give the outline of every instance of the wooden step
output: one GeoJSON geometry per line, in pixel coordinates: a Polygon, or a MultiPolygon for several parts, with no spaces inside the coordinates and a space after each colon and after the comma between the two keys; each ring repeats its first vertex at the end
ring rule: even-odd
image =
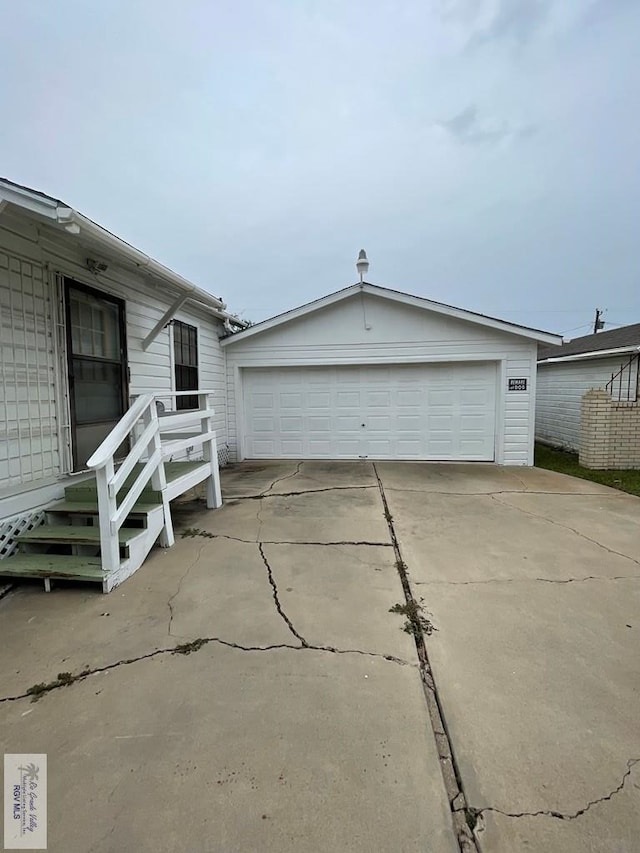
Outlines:
{"type": "Polygon", "coordinates": [[[0,576],[15,577],[23,577],[71,579],[103,582],[103,573],[100,558],[69,555],[35,554],[20,554],[0,560],[0,576]]]}
{"type": "MultiPolygon", "coordinates": [[[[68,501],[74,501],[78,500],[84,502],[91,501],[95,501],[97,506],[97,487],[95,483],[89,483],[86,485],[73,486],[65,488],[65,499],[68,501]]],[[[161,502],[162,498],[161,493],[150,488],[145,488],[141,493],[138,500],[147,503],[156,503],[161,502]]],[[[118,503],[122,502],[129,490],[125,485],[117,494],[118,503]]]]}
{"type": "MultiPolygon", "coordinates": [[[[97,499],[97,486],[95,478],[88,478],[74,485],[65,488],[65,499],[72,501],[78,500],[83,501],[91,499],[97,499]]],[[[164,462],[167,483],[171,483],[199,469],[205,464],[201,461],[197,462],[181,461],[177,462],[164,462]]],[[[132,486],[143,467],[143,463],[138,463],[124,482],[118,494],[118,499],[120,503],[132,486]]],[[[139,500],[148,503],[161,502],[161,494],[152,488],[150,480],[141,493],[139,500]]]]}
{"type": "MultiPolygon", "coordinates": [[[[100,530],[98,526],[65,525],[49,525],[45,524],[35,528],[30,531],[20,534],[16,538],[18,542],[50,544],[79,544],[100,545],[100,530]]],[[[119,543],[127,546],[136,537],[146,535],[144,528],[121,528],[118,533],[119,543]]]]}
{"type": "MultiPolygon", "coordinates": [[[[75,515],[82,516],[97,516],[98,511],[97,496],[94,500],[90,499],[80,500],[62,500],[46,508],[46,513],[75,515]]],[[[128,517],[140,517],[144,518],[150,512],[162,507],[161,502],[153,502],[137,501],[128,517]]]]}

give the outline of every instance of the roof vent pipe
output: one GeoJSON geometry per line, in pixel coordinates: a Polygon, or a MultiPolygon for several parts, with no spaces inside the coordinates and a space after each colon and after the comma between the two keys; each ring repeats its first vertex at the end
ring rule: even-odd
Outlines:
{"type": "Polygon", "coordinates": [[[359,253],[358,258],[356,264],[356,268],[360,279],[360,283],[364,283],[364,276],[368,273],[369,267],[369,262],[365,250],[361,249],[359,253]]]}

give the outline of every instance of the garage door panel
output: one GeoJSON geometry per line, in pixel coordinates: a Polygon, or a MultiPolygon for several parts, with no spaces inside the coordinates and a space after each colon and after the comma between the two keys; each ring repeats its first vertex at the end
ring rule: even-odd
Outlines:
{"type": "Polygon", "coordinates": [[[306,421],[309,432],[330,432],[331,430],[332,419],[327,416],[307,416],[306,421]]]}
{"type": "Polygon", "coordinates": [[[389,433],[391,429],[391,417],[388,415],[378,416],[380,415],[369,415],[366,422],[366,428],[370,431],[384,431],[385,433],[389,433]]]}
{"type": "Polygon", "coordinates": [[[310,438],[308,443],[309,449],[309,455],[313,457],[324,458],[329,458],[331,455],[331,450],[332,442],[329,440],[316,440],[310,438]]]}
{"type": "Polygon", "coordinates": [[[281,393],[279,396],[281,410],[289,408],[295,409],[299,409],[303,407],[303,400],[304,398],[302,393],[281,393]]]}
{"type": "Polygon", "coordinates": [[[356,458],[360,456],[360,444],[359,440],[350,440],[338,439],[337,444],[338,458],[356,458]]]}
{"type": "Polygon", "coordinates": [[[306,396],[307,406],[312,409],[316,409],[320,408],[329,409],[331,402],[331,395],[327,392],[309,392],[306,396]]]}
{"type": "Polygon", "coordinates": [[[395,395],[395,402],[397,406],[404,407],[414,407],[420,404],[420,394],[414,390],[398,390],[395,395]]]}
{"type": "Polygon", "coordinates": [[[271,458],[276,455],[276,450],[275,443],[271,440],[252,439],[252,444],[254,455],[260,457],[271,458]]]}
{"type": "Polygon", "coordinates": [[[355,408],[359,408],[360,404],[360,391],[338,391],[336,397],[337,406],[341,409],[345,408],[352,411],[355,408]]]}
{"type": "Polygon", "coordinates": [[[275,419],[271,417],[267,418],[263,417],[254,417],[252,420],[252,427],[254,432],[263,432],[272,433],[275,428],[275,419]]]}
{"type": "Polygon", "coordinates": [[[249,458],[380,458],[491,461],[494,457],[495,426],[496,372],[494,363],[459,363],[455,364],[312,368],[271,368],[244,370],[245,455],[249,458]]]}
{"type": "Polygon", "coordinates": [[[297,439],[291,440],[284,437],[281,442],[281,450],[283,456],[292,457],[299,457],[303,455],[304,449],[304,445],[302,439],[297,439]]]}
{"type": "Polygon", "coordinates": [[[293,432],[302,433],[303,429],[303,419],[302,415],[297,417],[280,417],[280,430],[283,432],[293,432]]]}
{"type": "Polygon", "coordinates": [[[252,396],[252,406],[256,409],[264,408],[271,409],[275,406],[274,393],[266,393],[253,391],[252,396]]]}

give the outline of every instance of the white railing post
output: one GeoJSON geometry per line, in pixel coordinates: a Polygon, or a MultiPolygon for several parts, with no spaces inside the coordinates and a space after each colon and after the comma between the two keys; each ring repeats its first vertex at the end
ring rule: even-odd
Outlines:
{"type": "Polygon", "coordinates": [[[115,571],[120,566],[120,555],[118,531],[112,531],[112,524],[116,511],[116,499],[110,495],[109,484],[114,474],[114,468],[113,457],[96,470],[96,477],[100,536],[101,560],[104,571],[108,572],[115,571]]]}
{"type": "MultiPolygon", "coordinates": [[[[203,444],[203,456],[205,461],[209,463],[210,473],[206,480],[206,503],[208,509],[218,508],[222,505],[222,501],[219,472],[219,465],[217,451],[217,442],[215,436],[203,444]]],[[[210,415],[201,418],[200,424],[201,430],[201,434],[204,435],[213,431],[210,415]]],[[[205,413],[208,409],[208,394],[200,394],[198,398],[200,411],[205,413]]]]}
{"type": "Polygon", "coordinates": [[[163,459],[161,455],[161,441],[155,397],[149,407],[144,411],[143,418],[145,428],[152,423],[156,426],[150,439],[151,451],[149,458],[156,452],[160,455],[160,461],[151,478],[152,489],[160,492],[163,506],[164,525],[160,536],[159,543],[161,547],[166,548],[171,547],[175,541],[169,501],[166,492],[166,474],[163,459]]]}

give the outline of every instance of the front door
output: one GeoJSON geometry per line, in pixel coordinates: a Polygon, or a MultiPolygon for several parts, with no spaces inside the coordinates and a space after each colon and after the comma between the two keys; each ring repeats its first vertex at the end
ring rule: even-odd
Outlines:
{"type": "Polygon", "coordinates": [[[126,343],[123,301],[66,278],[65,282],[66,298],[67,344],[72,435],[73,471],[86,469],[86,462],[126,411],[127,394],[126,343]]]}

